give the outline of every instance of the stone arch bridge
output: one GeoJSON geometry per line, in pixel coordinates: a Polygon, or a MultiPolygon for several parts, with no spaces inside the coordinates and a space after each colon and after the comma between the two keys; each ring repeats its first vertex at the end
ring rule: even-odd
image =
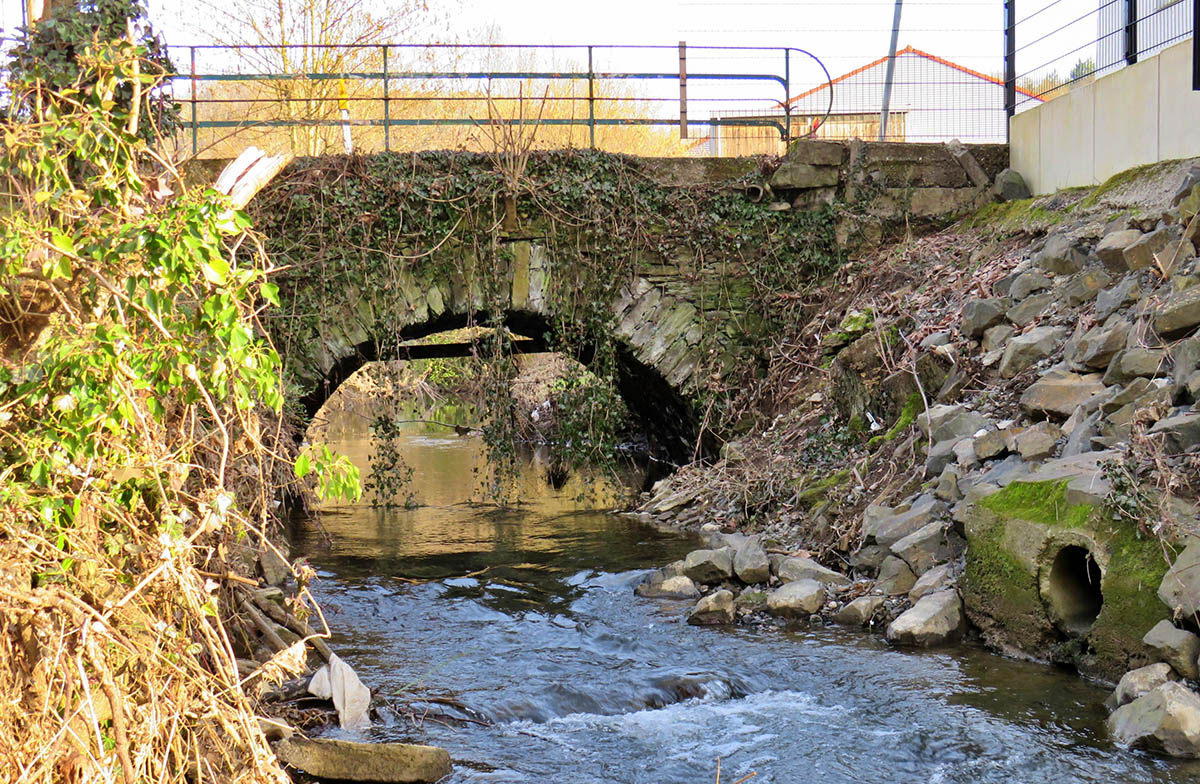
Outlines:
{"type": "MultiPolygon", "coordinates": [[[[763,338],[770,328],[748,306],[755,286],[747,274],[747,256],[764,258],[774,226],[834,203],[840,204],[837,242],[845,246],[853,237],[886,236],[889,220],[900,226],[951,221],[987,201],[989,180],[1007,163],[1007,148],[999,145],[881,144],[802,141],[794,143],[782,161],[751,159],[649,159],[565,153],[564,177],[575,177],[574,187],[593,188],[590,166],[653,186],[660,205],[670,203],[669,192],[734,193],[747,212],[736,206],[730,212],[745,218],[762,235],[748,238],[754,248],[713,259],[670,244],[638,258],[628,275],[608,304],[619,348],[618,387],[654,450],[680,463],[694,458],[699,426],[695,405],[707,383],[751,370],[764,360],[763,338]]],[[[405,349],[384,355],[381,347],[497,318],[515,332],[532,338],[518,345],[520,351],[545,349],[556,319],[550,296],[552,275],[572,279],[551,255],[551,245],[528,231],[524,237],[506,233],[500,313],[487,313],[487,297],[456,268],[466,266],[463,249],[455,263],[405,267],[366,247],[320,263],[336,269],[325,271],[321,296],[302,300],[301,290],[282,285],[283,311],[266,317],[290,376],[299,384],[303,403],[311,416],[345,378],[366,362],[464,350],[460,347],[405,349]],[[386,287],[358,282],[347,271],[356,264],[388,270],[386,287]]],[[[321,159],[301,160],[248,209],[266,232],[275,259],[300,268],[307,264],[302,243],[270,234],[303,227],[303,218],[291,213],[295,204],[342,187],[344,209],[362,211],[323,225],[326,234],[351,233],[362,214],[396,212],[393,181],[422,166],[478,173],[487,162],[477,155],[468,166],[460,154],[436,153],[393,158],[381,178],[368,157],[321,169],[321,159]]],[[[659,215],[663,238],[670,239],[670,215],[659,215]]],[[[589,351],[585,344],[577,357],[587,363],[589,351]]],[[[719,222],[708,226],[717,233],[729,228],[719,222]]],[[[538,187],[556,187],[550,174],[538,187]]]]}

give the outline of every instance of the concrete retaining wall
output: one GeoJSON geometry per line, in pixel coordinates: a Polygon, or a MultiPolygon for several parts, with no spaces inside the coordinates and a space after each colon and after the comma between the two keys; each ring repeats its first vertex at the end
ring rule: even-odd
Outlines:
{"type": "Polygon", "coordinates": [[[1067,94],[1011,118],[1011,166],[1022,174],[1034,194],[1050,193],[1065,187],[1096,185],[1127,168],[1161,161],[1200,155],[1200,92],[1191,91],[1191,40],[1164,49],[1160,54],[1074,89],[1067,94]]]}

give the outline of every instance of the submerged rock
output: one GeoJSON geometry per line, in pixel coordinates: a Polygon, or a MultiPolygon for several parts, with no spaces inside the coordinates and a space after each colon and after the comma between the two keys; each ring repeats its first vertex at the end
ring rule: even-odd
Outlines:
{"type": "Polygon", "coordinates": [[[362,743],[324,738],[305,738],[294,736],[279,742],[275,748],[277,756],[286,764],[318,778],[351,781],[392,782],[435,782],[451,773],[451,760],[447,751],[437,747],[399,743],[362,743]]]}
{"type": "Polygon", "coordinates": [[[941,645],[956,641],[962,636],[965,625],[963,606],[956,590],[951,589],[929,594],[920,599],[914,606],[899,616],[887,627],[886,634],[888,641],[898,645],[929,647],[941,645]]]}
{"type": "Polygon", "coordinates": [[[1108,719],[1109,731],[1115,741],[1123,745],[1150,749],[1181,757],[1200,757],[1200,697],[1178,682],[1168,682],[1161,685],[1116,710],[1108,719]]]}
{"type": "Polygon", "coordinates": [[[688,616],[688,623],[694,625],[719,625],[733,623],[735,617],[734,608],[734,596],[731,591],[722,589],[701,598],[688,616]]]}

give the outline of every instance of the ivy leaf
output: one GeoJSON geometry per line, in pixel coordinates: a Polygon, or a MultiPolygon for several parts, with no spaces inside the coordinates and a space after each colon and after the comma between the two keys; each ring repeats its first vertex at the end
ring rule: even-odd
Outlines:
{"type": "Polygon", "coordinates": [[[76,253],[76,249],[73,239],[60,230],[55,228],[51,230],[51,242],[62,253],[74,255],[76,253]]]}
{"type": "Polygon", "coordinates": [[[281,303],[279,298],[277,285],[269,282],[265,282],[261,285],[260,292],[263,298],[275,307],[281,307],[281,303]]]}
{"type": "Polygon", "coordinates": [[[206,279],[210,283],[214,285],[224,285],[229,271],[227,260],[214,254],[209,261],[201,264],[201,269],[206,279]]]}
{"type": "Polygon", "coordinates": [[[297,479],[302,479],[308,474],[311,469],[311,461],[307,454],[302,454],[297,457],[294,466],[294,472],[297,479]]]}

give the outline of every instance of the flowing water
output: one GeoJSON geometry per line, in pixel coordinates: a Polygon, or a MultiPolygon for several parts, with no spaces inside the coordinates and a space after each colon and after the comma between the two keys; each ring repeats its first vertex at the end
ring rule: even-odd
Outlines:
{"type": "MultiPolygon", "coordinates": [[[[296,544],[321,576],[314,590],[336,635],[335,647],[379,694],[451,695],[482,721],[458,727],[397,717],[370,731],[368,739],[426,742],[447,747],[455,761],[454,782],[640,782],[659,784],[714,782],[720,756],[722,781],[731,783],[755,771],[754,784],[865,782],[1177,782],[1200,778],[1200,767],[1113,748],[1105,739],[1102,702],[1108,692],[1066,672],[1003,659],[970,645],[942,652],[902,652],[863,632],[832,627],[789,631],[772,627],[696,628],[683,623],[687,604],[636,598],[632,589],[644,572],[694,550],[697,542],[594,511],[577,511],[573,483],[555,492],[533,467],[521,478],[528,506],[505,512],[464,503],[473,496],[483,448],[474,438],[417,429],[405,436],[405,458],[415,469],[416,510],[375,511],[365,506],[328,510],[318,526],[298,530],[296,544]]],[[[352,428],[336,446],[365,466],[369,440],[352,428]]]]}

